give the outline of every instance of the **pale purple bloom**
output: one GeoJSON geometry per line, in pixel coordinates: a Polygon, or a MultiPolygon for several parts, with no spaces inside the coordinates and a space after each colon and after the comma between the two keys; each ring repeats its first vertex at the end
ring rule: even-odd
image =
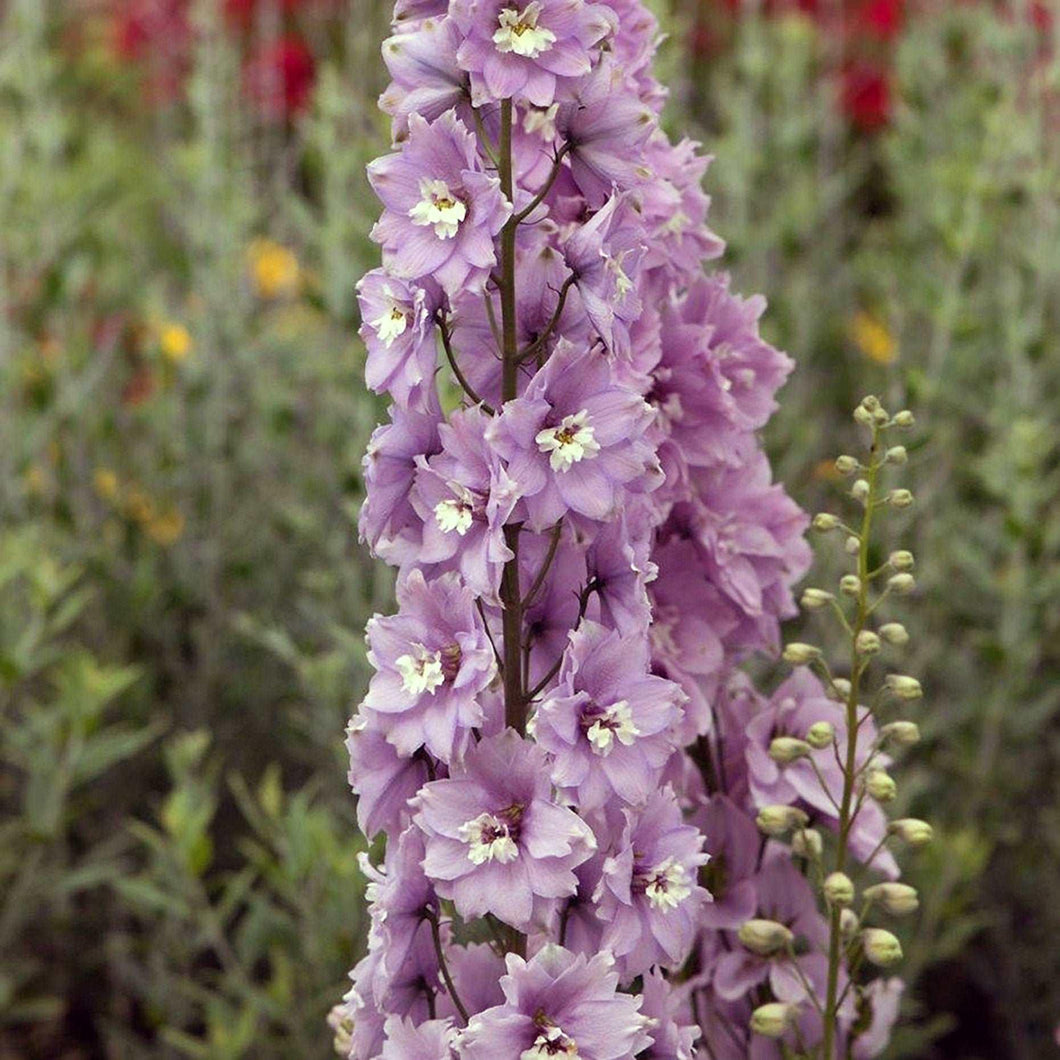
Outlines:
{"type": "Polygon", "coordinates": [[[450,15],[465,37],[457,53],[460,65],[471,73],[472,101],[476,106],[511,98],[548,108],[558,98],[569,95],[572,82],[590,73],[601,42],[616,28],[613,12],[606,5],[588,0],[450,0],[450,15]]]}
{"type": "Polygon", "coordinates": [[[424,745],[433,756],[447,762],[464,751],[472,729],[480,725],[484,715],[478,698],[496,675],[496,660],[471,592],[455,574],[446,574],[428,582],[419,570],[412,570],[398,586],[399,613],[391,617],[375,616],[368,624],[369,662],[377,669],[361,706],[401,755],[410,755],[424,745]]]}
{"type": "Polygon", "coordinates": [[[647,646],[643,636],[625,636],[587,620],[571,635],[557,684],[539,708],[532,722],[536,741],[551,754],[551,777],[558,788],[587,810],[597,808],[616,795],[630,805],[644,803],[656,788],[660,772],[674,748],[672,729],[679,716],[683,695],[675,684],[648,672],[647,646]]]}
{"type": "Polygon", "coordinates": [[[477,152],[474,135],[459,120],[452,110],[431,122],[414,113],[409,119],[409,134],[398,152],[379,158],[368,166],[369,181],[385,208],[371,235],[383,248],[384,265],[395,277],[415,281],[431,276],[449,295],[465,290],[481,290],[496,260],[494,240],[512,210],[501,192],[497,176],[486,173],[477,152]]]}
{"type": "Polygon", "coordinates": [[[617,992],[618,978],[611,955],[602,953],[588,959],[556,945],[547,945],[528,962],[513,953],[507,956],[508,974],[500,981],[507,1002],[473,1017],[461,1042],[462,1060],[548,1060],[580,1057],[584,1060],[633,1060],[651,1041],[647,1018],[640,1013],[641,999],[617,992]]]}
{"type": "Polygon", "coordinates": [[[642,992],[643,999],[642,1014],[654,1021],[650,1029],[653,1040],[652,1045],[644,1052],[639,1055],[638,1060],[695,1060],[695,1043],[701,1034],[699,1027],[686,1022],[691,1016],[679,995],[658,969],[654,969],[644,977],[642,992]]]}
{"type": "Polygon", "coordinates": [[[442,451],[430,458],[420,457],[411,504],[423,522],[422,542],[417,561],[425,567],[456,568],[474,595],[495,603],[503,566],[514,555],[505,542],[503,527],[508,521],[521,492],[503,466],[497,454],[484,437],[490,419],[480,409],[474,408],[455,411],[440,429],[442,451]]]}
{"type": "Polygon", "coordinates": [[[574,813],[552,801],[545,753],[509,729],[470,747],[462,763],[453,765],[449,779],[426,784],[417,797],[415,820],[426,836],[425,870],[440,896],[451,899],[464,919],[491,913],[515,927],[526,928],[543,901],[572,895],[577,884],[572,869],[588,858],[596,847],[590,828],[574,813]]]}
{"type": "Polygon", "coordinates": [[[405,408],[411,405],[426,411],[431,407],[437,356],[433,314],[437,308],[437,298],[425,287],[415,287],[378,269],[367,274],[357,286],[362,322],[360,333],[367,350],[365,376],[368,387],[376,392],[389,392],[399,406],[405,408]]]}
{"type": "Polygon", "coordinates": [[[870,1014],[869,1027],[855,1037],[852,1052],[854,1060],[870,1060],[883,1052],[889,1041],[893,1027],[899,1015],[899,1008],[904,990],[904,983],[898,978],[876,978],[865,989],[863,1000],[870,1014]]]}
{"type": "Polygon", "coordinates": [[[637,393],[613,383],[606,355],[561,342],[543,369],[537,373],[521,398],[508,402],[502,415],[491,426],[491,439],[507,462],[509,473],[522,489],[528,524],[537,531],[548,529],[569,510],[599,521],[614,517],[621,488],[649,490],[657,486],[660,476],[652,447],[642,438],[652,419],[652,410],[637,393]]]}
{"type": "Polygon", "coordinates": [[[617,846],[605,861],[596,897],[605,927],[602,944],[616,956],[624,979],[630,979],[654,965],[678,967],[689,954],[696,934],[698,914],[711,897],[698,882],[698,871],[709,859],[702,850],[703,836],[695,826],[685,823],[672,789],[667,788],[655,794],[644,806],[623,811],[626,823],[617,846]]]}
{"type": "Polygon", "coordinates": [[[455,1056],[456,1029],[451,1020],[430,1020],[416,1026],[410,1021],[401,1017],[391,1016],[385,1024],[386,1040],[379,1060],[449,1060],[455,1056]]]}
{"type": "Polygon", "coordinates": [[[735,930],[754,916],[757,903],[757,889],[755,884],[760,852],[764,842],[753,819],[745,813],[725,794],[715,794],[703,809],[692,818],[706,836],[706,848],[712,858],[705,872],[714,901],[702,910],[700,920],[705,928],[735,930]]]}

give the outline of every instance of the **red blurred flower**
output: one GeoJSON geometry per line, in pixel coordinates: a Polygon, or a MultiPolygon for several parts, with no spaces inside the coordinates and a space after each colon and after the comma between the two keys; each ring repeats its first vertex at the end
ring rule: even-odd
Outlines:
{"type": "Polygon", "coordinates": [[[866,0],[859,8],[855,16],[855,32],[885,41],[894,39],[902,28],[904,12],[904,0],[866,0]]]}
{"type": "Polygon", "coordinates": [[[288,35],[273,44],[264,46],[253,55],[244,68],[244,81],[247,93],[267,117],[280,120],[303,109],[309,101],[315,79],[315,62],[307,46],[299,37],[288,35]]]}
{"type": "Polygon", "coordinates": [[[890,118],[891,104],[890,84],[887,71],[867,62],[853,62],[841,72],[840,101],[843,112],[848,116],[855,126],[866,132],[873,132],[886,125],[890,118]]]}
{"type": "Polygon", "coordinates": [[[141,65],[146,81],[146,90],[149,97],[155,100],[171,99],[179,92],[187,69],[191,32],[186,0],[124,0],[116,5],[111,26],[112,48],[117,58],[141,65]]]}

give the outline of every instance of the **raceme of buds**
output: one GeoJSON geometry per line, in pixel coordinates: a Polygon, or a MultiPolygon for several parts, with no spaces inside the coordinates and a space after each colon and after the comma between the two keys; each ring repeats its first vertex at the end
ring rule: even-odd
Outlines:
{"type": "MultiPolygon", "coordinates": [[[[368,624],[369,688],[346,732],[359,826],[368,838],[387,837],[382,865],[369,865],[369,947],[331,1021],[348,1060],[450,1055],[466,1060],[506,1058],[692,1056],[698,1036],[751,1052],[752,1022],[783,1038],[812,1006],[755,1009],[774,962],[747,951],[742,986],[725,957],[745,935],[770,954],[821,941],[821,911],[790,849],[765,837],[788,834],[821,853],[806,825],[822,812],[805,780],[811,744],[784,736],[785,770],[770,757],[774,735],[803,732],[834,709],[817,677],[763,697],[740,668],[751,654],[775,651],[781,622],[797,613],[792,589],[809,567],[808,519],[773,480],[759,437],[793,363],[760,336],[761,299],[737,296],[725,275],[708,269],[723,247],[707,225],[706,159],[691,140],[670,141],[659,120],[666,93],[651,71],[660,28],[641,0],[396,0],[392,35],[382,46],[391,81],[380,101],[392,124],[392,149],[367,169],[382,210],[373,232],[383,261],[358,284],[366,383],[390,403],[367,448],[359,532],[367,548],[397,570],[397,610],[368,624]],[[695,986],[669,985],[694,954],[704,966],[695,986]]],[[[879,822],[855,830],[862,857],[883,838],[879,822]]]]}
{"type": "Polygon", "coordinates": [[[852,904],[855,897],[855,890],[854,885],[849,876],[842,872],[833,872],[824,880],[823,889],[826,900],[833,906],[844,907],[852,904]]]}

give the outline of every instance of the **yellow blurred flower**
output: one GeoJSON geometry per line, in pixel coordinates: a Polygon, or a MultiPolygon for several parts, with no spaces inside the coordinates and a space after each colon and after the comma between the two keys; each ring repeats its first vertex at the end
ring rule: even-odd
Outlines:
{"type": "Polygon", "coordinates": [[[48,484],[48,478],[44,469],[40,465],[34,464],[26,469],[24,476],[25,486],[28,492],[35,496],[40,496],[45,492],[48,484]]]}
{"type": "Polygon", "coordinates": [[[851,322],[850,331],[852,340],[865,356],[877,364],[890,365],[896,358],[897,352],[895,340],[884,322],[869,312],[863,310],[856,313],[851,322]]]}
{"type": "Polygon", "coordinates": [[[152,498],[145,492],[137,488],[132,488],[126,495],[124,504],[125,510],[130,519],[145,526],[156,518],[156,507],[152,498]]]}
{"type": "Polygon", "coordinates": [[[193,343],[189,331],[182,324],[174,322],[167,322],[161,326],[159,333],[159,343],[163,356],[172,363],[176,364],[185,361],[191,352],[193,343]]]}
{"type": "Polygon", "coordinates": [[[813,478],[822,481],[839,481],[842,477],[836,468],[834,460],[826,460],[819,461],[814,467],[813,472],[813,478]]]}
{"type": "Polygon", "coordinates": [[[163,547],[168,547],[174,544],[181,536],[185,527],[185,521],[183,516],[177,509],[172,509],[150,520],[146,525],[146,531],[149,537],[157,544],[163,547]]]}
{"type": "Polygon", "coordinates": [[[117,474],[111,469],[104,467],[97,467],[93,474],[93,485],[98,496],[105,500],[113,500],[118,493],[119,483],[117,474]]]}
{"type": "Polygon", "coordinates": [[[297,258],[291,250],[271,240],[258,238],[251,243],[248,252],[251,277],[256,291],[261,298],[271,299],[292,294],[297,288],[300,277],[300,268],[297,258]]]}

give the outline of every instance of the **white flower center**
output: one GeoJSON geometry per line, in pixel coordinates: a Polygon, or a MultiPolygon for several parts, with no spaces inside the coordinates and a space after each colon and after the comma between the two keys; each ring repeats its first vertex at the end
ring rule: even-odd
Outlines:
{"type": "Polygon", "coordinates": [[[453,195],[445,181],[425,178],[420,181],[421,200],[413,206],[409,213],[413,223],[419,226],[433,226],[435,234],[439,239],[449,239],[455,237],[461,224],[467,216],[467,207],[461,200],[453,195]]]}
{"type": "Polygon", "coordinates": [[[471,527],[473,520],[473,508],[467,499],[461,498],[449,498],[439,502],[434,508],[435,519],[442,532],[447,533],[455,531],[459,536],[463,537],[471,527]]]}
{"type": "Polygon", "coordinates": [[[391,303],[389,309],[381,316],[375,320],[370,322],[370,326],[374,329],[378,337],[388,349],[397,338],[404,334],[408,327],[408,319],[405,311],[396,303],[391,303]]]}
{"type": "Polygon", "coordinates": [[[403,689],[413,695],[419,695],[425,692],[432,695],[439,686],[444,683],[445,679],[440,652],[429,652],[422,644],[414,644],[412,653],[401,656],[395,660],[395,667],[401,675],[403,689]]]}
{"type": "Polygon", "coordinates": [[[556,119],[558,114],[559,104],[554,102],[549,108],[541,108],[531,106],[527,107],[524,119],[524,127],[526,132],[531,135],[537,134],[549,144],[556,138],[556,119]]]}
{"type": "Polygon", "coordinates": [[[536,0],[532,0],[522,11],[512,8],[505,8],[500,12],[497,29],[492,39],[500,53],[512,53],[533,59],[548,51],[557,40],[556,35],[547,28],[537,26],[541,11],[541,4],[536,0]]]}
{"type": "Polygon", "coordinates": [[[593,427],[588,424],[588,411],[583,409],[576,414],[565,416],[559,426],[548,428],[539,432],[535,439],[540,451],[549,454],[550,464],[554,471],[565,472],[576,462],[594,457],[600,452],[601,447],[595,440],[593,427]]]}
{"type": "Polygon", "coordinates": [[[645,891],[652,907],[667,912],[675,908],[692,893],[692,888],[689,873],[681,864],[675,862],[673,857],[668,857],[649,871],[646,877],[647,881],[645,891]]]}
{"type": "Polygon", "coordinates": [[[532,1047],[522,1052],[519,1060],[552,1060],[558,1056],[567,1060],[581,1060],[576,1041],[568,1036],[557,1026],[549,1026],[542,1030],[536,1039],[532,1047]]]}
{"type": "Polygon", "coordinates": [[[624,252],[616,257],[608,257],[606,263],[607,268],[614,274],[616,291],[619,297],[623,297],[633,289],[634,284],[624,270],[623,261],[628,252],[624,252]]]}
{"type": "Polygon", "coordinates": [[[480,865],[495,859],[503,864],[513,861],[518,857],[518,848],[512,836],[508,824],[493,814],[486,812],[460,826],[459,837],[468,844],[468,858],[474,865],[480,865]]]}
{"type": "Polygon", "coordinates": [[[633,721],[631,710],[628,702],[623,700],[608,707],[596,718],[588,729],[586,735],[595,753],[605,757],[609,755],[613,749],[615,739],[625,746],[631,746],[640,733],[633,721]]]}

